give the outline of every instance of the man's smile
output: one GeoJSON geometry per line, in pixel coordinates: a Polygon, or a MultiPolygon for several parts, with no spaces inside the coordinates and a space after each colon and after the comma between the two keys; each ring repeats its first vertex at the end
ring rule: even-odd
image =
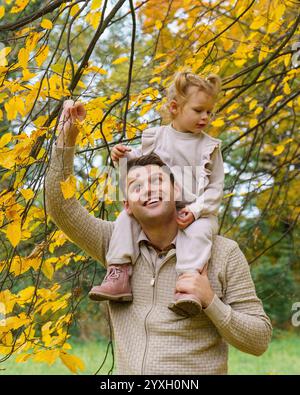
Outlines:
{"type": "Polygon", "coordinates": [[[154,197],[156,198],[152,198],[144,202],[143,205],[145,207],[154,207],[158,205],[159,205],[162,200],[162,198],[160,197],[154,197]]]}

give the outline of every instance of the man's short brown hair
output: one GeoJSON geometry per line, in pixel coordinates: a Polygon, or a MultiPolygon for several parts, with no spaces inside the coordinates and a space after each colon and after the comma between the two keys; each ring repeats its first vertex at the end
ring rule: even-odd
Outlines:
{"type": "Polygon", "coordinates": [[[174,186],[174,176],[170,169],[166,164],[166,163],[162,161],[160,157],[156,154],[155,153],[151,153],[151,154],[141,156],[137,158],[129,160],[127,164],[127,175],[131,169],[131,168],[140,166],[153,165],[158,165],[159,167],[163,167],[163,170],[170,176],[170,180],[173,186],[174,186]]]}
{"type": "Polygon", "coordinates": [[[126,173],[127,174],[121,174],[120,185],[121,188],[125,198],[126,196],[126,177],[131,169],[135,167],[141,167],[149,165],[156,165],[162,168],[164,172],[168,174],[169,175],[172,186],[174,187],[174,181],[175,183],[174,175],[168,165],[164,162],[161,159],[157,154],[153,153],[150,154],[144,155],[143,155],[137,158],[131,159],[127,162],[126,173]]]}

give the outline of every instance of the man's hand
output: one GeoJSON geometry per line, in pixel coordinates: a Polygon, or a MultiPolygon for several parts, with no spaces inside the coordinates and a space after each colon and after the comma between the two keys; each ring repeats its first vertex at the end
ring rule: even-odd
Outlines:
{"type": "Polygon", "coordinates": [[[58,139],[58,146],[61,147],[65,145],[68,146],[74,146],[76,142],[77,135],[79,134],[79,130],[77,126],[77,121],[81,122],[85,119],[86,115],[86,111],[84,105],[81,103],[76,103],[72,100],[65,100],[63,104],[63,110],[60,117],[58,125],[58,129],[60,132],[58,139]]]}
{"type": "Polygon", "coordinates": [[[131,148],[127,147],[126,146],[121,144],[116,144],[112,149],[111,153],[111,157],[113,161],[118,163],[120,158],[123,158],[125,155],[127,151],[131,151],[131,148]]]}
{"type": "Polygon", "coordinates": [[[188,272],[181,275],[179,277],[176,284],[176,292],[181,292],[185,293],[192,294],[202,303],[203,309],[209,306],[213,299],[215,294],[211,287],[207,274],[207,263],[202,270],[197,273],[188,272]]]}
{"type": "Polygon", "coordinates": [[[191,223],[195,221],[195,218],[193,214],[189,209],[188,207],[185,207],[178,211],[176,220],[178,225],[179,229],[184,229],[190,225],[191,223]]]}

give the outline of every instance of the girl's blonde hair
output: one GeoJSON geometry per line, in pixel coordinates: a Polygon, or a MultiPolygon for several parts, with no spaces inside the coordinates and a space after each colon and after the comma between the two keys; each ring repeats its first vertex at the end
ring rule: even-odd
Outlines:
{"type": "Polygon", "coordinates": [[[189,71],[182,71],[176,73],[173,81],[166,91],[166,96],[167,100],[165,104],[160,108],[160,113],[164,122],[170,122],[173,118],[173,116],[169,109],[170,101],[175,100],[182,106],[187,102],[188,98],[187,92],[189,87],[195,86],[209,95],[216,101],[219,93],[221,91],[222,81],[220,77],[217,74],[211,73],[206,77],[202,77],[189,71]]]}

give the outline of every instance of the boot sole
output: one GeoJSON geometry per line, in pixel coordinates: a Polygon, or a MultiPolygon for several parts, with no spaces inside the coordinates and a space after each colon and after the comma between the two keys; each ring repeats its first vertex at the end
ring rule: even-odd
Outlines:
{"type": "Polygon", "coordinates": [[[169,304],[168,308],[172,311],[179,315],[187,317],[195,316],[199,314],[202,310],[201,306],[197,303],[193,301],[189,300],[181,300],[183,301],[174,302],[170,304],[169,304]]]}
{"type": "Polygon", "coordinates": [[[89,293],[89,298],[94,301],[105,301],[109,300],[119,302],[129,302],[133,300],[133,299],[132,295],[128,294],[123,294],[114,296],[112,295],[108,295],[92,293],[89,293]]]}

